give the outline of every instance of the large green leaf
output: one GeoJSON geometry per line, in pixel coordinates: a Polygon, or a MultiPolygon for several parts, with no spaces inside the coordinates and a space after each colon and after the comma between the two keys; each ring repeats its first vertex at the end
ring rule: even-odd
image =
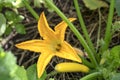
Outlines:
{"type": "Polygon", "coordinates": [[[0,47],[0,80],[14,80],[14,77],[17,75],[15,73],[17,69],[16,60],[16,58],[14,56],[11,52],[4,52],[0,47]]]}
{"type": "Polygon", "coordinates": [[[45,71],[40,79],[39,77],[38,79],[37,75],[37,72],[36,67],[37,69],[36,64],[34,64],[30,66],[27,70],[27,72],[28,80],[45,80],[45,79],[47,75],[45,71]]]}
{"type": "Polygon", "coordinates": [[[120,73],[115,73],[117,74],[114,74],[110,80],[120,80],[120,73]]]}
{"type": "Polygon", "coordinates": [[[27,72],[28,80],[38,80],[37,77],[36,71],[37,73],[36,68],[36,64],[35,64],[31,66],[27,69],[27,72]]]}
{"type": "Polygon", "coordinates": [[[6,29],[6,19],[3,14],[0,13],[0,36],[3,35],[6,29]]]}
{"type": "Polygon", "coordinates": [[[92,10],[102,7],[108,7],[107,3],[103,2],[105,1],[97,0],[83,0],[84,3],[86,7],[87,7],[92,10]]]}
{"type": "Polygon", "coordinates": [[[115,6],[117,14],[118,14],[119,17],[120,15],[120,0],[116,0],[115,6]]]}
{"type": "Polygon", "coordinates": [[[18,68],[16,71],[16,79],[19,80],[17,79],[22,80],[28,80],[26,70],[25,71],[24,67],[17,66],[19,67],[18,68]]]}
{"type": "Polygon", "coordinates": [[[27,77],[26,70],[22,67],[18,66],[16,63],[16,59],[14,55],[10,52],[4,52],[2,48],[0,46],[0,80],[28,80],[27,77]]]}
{"type": "Polygon", "coordinates": [[[111,51],[110,50],[111,54],[115,55],[116,57],[119,55],[120,56],[120,45],[115,46],[111,49],[111,51]],[[116,55],[115,54],[116,54],[116,55]],[[117,56],[116,56],[117,55],[117,56]]]}

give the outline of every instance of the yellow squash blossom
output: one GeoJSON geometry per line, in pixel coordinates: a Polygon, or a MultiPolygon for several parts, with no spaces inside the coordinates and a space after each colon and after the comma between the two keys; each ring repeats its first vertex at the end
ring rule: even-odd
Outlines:
{"type": "MultiPolygon", "coordinates": [[[[67,27],[67,24],[63,21],[56,26],[55,26],[54,30],[51,29],[48,24],[46,18],[44,14],[44,11],[40,16],[38,23],[38,30],[41,36],[42,38],[43,36],[43,40],[37,39],[24,42],[17,44],[16,47],[23,49],[37,52],[41,52],[41,54],[38,60],[37,65],[37,70],[38,78],[40,78],[44,71],[47,65],[50,61],[53,56],[57,56],[62,58],[69,59],[74,61],[81,62],[81,60],[74,49],[73,50],[72,46],[65,41],[64,42],[65,31],[67,27]]],[[[69,18],[69,19],[71,22],[75,20],[75,18],[69,18]]]]}

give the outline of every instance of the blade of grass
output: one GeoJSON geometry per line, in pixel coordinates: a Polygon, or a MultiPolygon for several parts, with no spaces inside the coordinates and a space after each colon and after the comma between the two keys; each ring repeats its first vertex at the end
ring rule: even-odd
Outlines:
{"type": "Polygon", "coordinates": [[[67,18],[55,5],[49,0],[45,0],[48,5],[53,8],[60,17],[68,24],[70,28],[74,33],[78,39],[81,43],[83,47],[84,47],[87,52],[90,59],[94,66],[97,67],[98,66],[97,62],[93,53],[89,47],[84,39],[77,29],[75,27],[67,18]]]}

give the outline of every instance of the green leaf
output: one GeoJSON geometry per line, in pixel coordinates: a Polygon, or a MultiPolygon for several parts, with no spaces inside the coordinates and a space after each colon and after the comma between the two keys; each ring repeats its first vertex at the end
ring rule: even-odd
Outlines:
{"type": "Polygon", "coordinates": [[[47,76],[47,75],[45,70],[44,72],[41,77],[42,78],[37,79],[40,80],[45,80],[47,76]]]}
{"type": "Polygon", "coordinates": [[[116,45],[118,46],[113,47],[110,52],[112,53],[110,54],[114,54],[112,55],[117,54],[117,56],[120,55],[120,45],[116,45]]]}
{"type": "Polygon", "coordinates": [[[120,21],[115,21],[115,23],[114,23],[112,28],[114,32],[116,31],[120,31],[120,21]]]}
{"type": "Polygon", "coordinates": [[[21,34],[25,34],[26,33],[25,28],[23,24],[16,24],[16,26],[15,27],[17,32],[21,34]]]}
{"type": "MultiPolygon", "coordinates": [[[[119,10],[120,6],[120,0],[115,0],[115,5],[116,11],[118,15],[119,17],[120,15],[120,8],[119,10]]],[[[106,1],[110,3],[110,0],[106,0],[106,1]]]]}
{"type": "Polygon", "coordinates": [[[0,3],[1,7],[7,7],[12,8],[13,7],[12,2],[16,1],[14,0],[0,0],[0,3]]]}
{"type": "Polygon", "coordinates": [[[5,33],[3,34],[8,35],[12,32],[12,27],[8,26],[6,29],[5,33]]]}
{"type": "Polygon", "coordinates": [[[15,12],[11,11],[7,11],[9,10],[5,11],[5,15],[7,20],[10,21],[14,21],[14,19],[16,19],[17,14],[15,12]]]}
{"type": "MultiPolygon", "coordinates": [[[[46,0],[34,0],[34,5],[35,7],[39,7],[39,8],[43,6],[41,5],[44,5],[45,9],[46,7],[49,12],[53,12],[54,11],[53,8],[50,7],[45,1],[46,0]]],[[[53,4],[53,0],[49,0],[52,2],[53,4]]]]}
{"type": "Polygon", "coordinates": [[[0,80],[28,80],[27,77],[26,70],[22,67],[18,66],[16,63],[16,59],[14,55],[10,52],[4,52],[2,48],[0,46],[0,80]]]}
{"type": "Polygon", "coordinates": [[[119,17],[120,15],[120,0],[116,0],[115,6],[117,14],[118,14],[119,17]]]}
{"type": "Polygon", "coordinates": [[[37,77],[36,64],[32,65],[27,69],[27,72],[28,80],[38,80],[37,77]]]}
{"type": "Polygon", "coordinates": [[[17,15],[16,19],[17,17],[17,22],[22,22],[22,21],[24,18],[25,17],[21,15],[17,15]]]}
{"type": "Polygon", "coordinates": [[[25,71],[24,67],[22,67],[18,66],[16,73],[16,77],[17,75],[16,79],[19,80],[17,79],[22,80],[28,80],[26,70],[25,71]]]}
{"type": "Polygon", "coordinates": [[[37,72],[36,67],[37,69],[36,64],[33,65],[31,65],[27,70],[27,72],[28,80],[41,80],[45,80],[46,76],[46,72],[45,71],[40,79],[38,79],[37,74],[37,72]]]}
{"type": "Polygon", "coordinates": [[[24,6],[24,2],[23,4],[22,0],[0,0],[0,3],[1,7],[5,7],[14,8],[19,8],[24,6]]]}
{"type": "Polygon", "coordinates": [[[108,60],[108,63],[110,63],[110,64],[111,68],[110,66],[111,70],[118,70],[118,69],[120,65],[120,45],[116,45],[118,46],[114,46],[110,51],[110,57],[106,60],[108,60]]]}
{"type": "Polygon", "coordinates": [[[24,18],[24,16],[16,14],[15,12],[11,11],[6,11],[5,14],[6,18],[9,22],[9,24],[14,24],[15,25],[17,23],[21,22],[24,18]]]}
{"type": "Polygon", "coordinates": [[[38,8],[42,7],[42,5],[44,2],[44,0],[34,0],[34,6],[36,7],[40,7],[38,8]]]}
{"type": "Polygon", "coordinates": [[[113,75],[111,79],[112,80],[120,80],[120,73],[117,73],[113,75]]]}
{"type": "Polygon", "coordinates": [[[4,33],[6,29],[6,19],[3,14],[0,13],[0,35],[1,37],[4,33]]]}
{"type": "Polygon", "coordinates": [[[16,60],[15,56],[10,52],[4,52],[0,47],[0,80],[14,80],[14,79],[16,75],[15,73],[17,69],[16,60]]]}
{"type": "Polygon", "coordinates": [[[108,7],[108,4],[103,1],[99,0],[83,0],[84,3],[86,7],[90,8],[88,9],[94,10],[101,7],[108,7]]]}
{"type": "Polygon", "coordinates": [[[12,2],[12,4],[15,8],[19,8],[24,6],[24,2],[23,4],[22,0],[14,0],[16,1],[12,2]]]}

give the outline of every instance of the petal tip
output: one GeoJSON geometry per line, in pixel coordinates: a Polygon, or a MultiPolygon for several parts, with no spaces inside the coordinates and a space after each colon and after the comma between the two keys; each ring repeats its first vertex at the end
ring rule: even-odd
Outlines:
{"type": "Polygon", "coordinates": [[[15,47],[19,48],[19,44],[15,44],[15,47]]]}

